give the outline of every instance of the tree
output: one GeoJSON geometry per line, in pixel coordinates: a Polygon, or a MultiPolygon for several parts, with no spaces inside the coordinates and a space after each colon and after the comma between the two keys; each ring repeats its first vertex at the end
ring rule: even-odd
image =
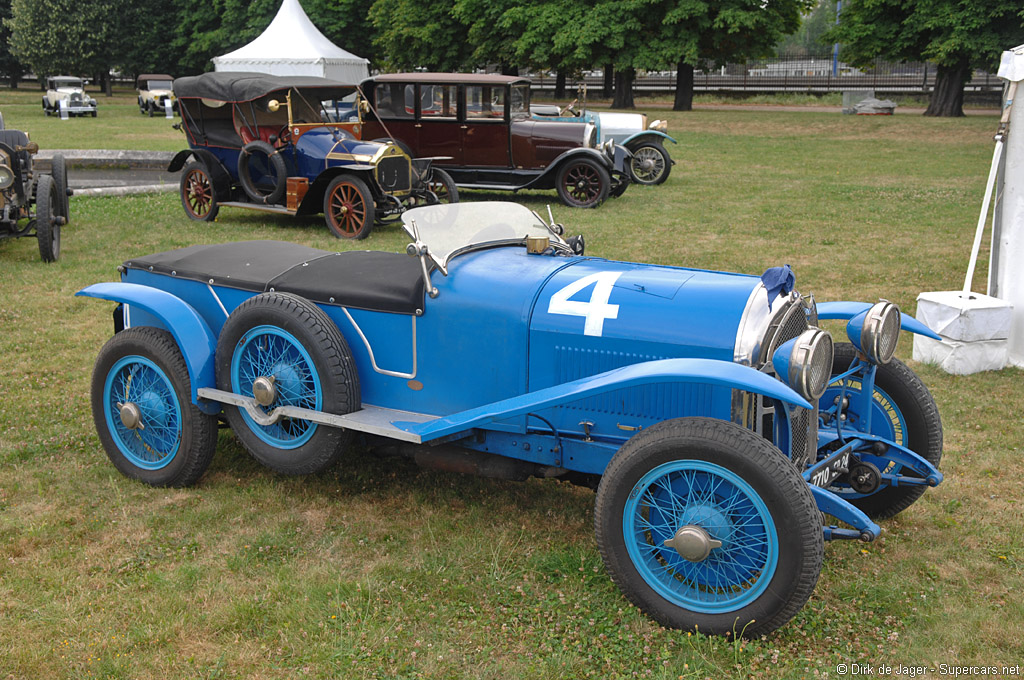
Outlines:
{"type": "Polygon", "coordinates": [[[925,116],[963,117],[963,88],[975,68],[995,70],[1002,50],[1024,42],[1024,5],[1004,0],[859,0],[850,0],[842,6],[839,24],[825,35],[825,40],[843,43],[843,59],[861,66],[878,57],[894,60],[931,61],[937,65],[936,83],[925,116]]]}
{"type": "Polygon", "coordinates": [[[10,0],[0,0],[0,74],[8,79],[12,89],[17,89],[21,77],[26,73],[26,68],[10,50],[10,40],[11,32],[7,24],[12,15],[10,0]]]}
{"type": "Polygon", "coordinates": [[[118,63],[125,41],[119,33],[120,22],[127,12],[129,0],[11,0],[12,17],[4,23],[11,32],[10,43],[12,53],[40,76],[63,73],[84,75],[105,74],[118,63]]]}
{"type": "Polygon", "coordinates": [[[706,64],[742,61],[771,54],[781,37],[790,34],[799,27],[801,14],[811,8],[811,0],[722,0],[715,2],[700,0],[647,0],[643,33],[647,37],[633,64],[639,68],[659,68],[673,63],[678,71],[674,111],[692,110],[693,69],[706,64]]]}
{"type": "Polygon", "coordinates": [[[455,4],[453,0],[439,0],[432,2],[422,2],[418,0],[376,0],[369,11],[369,18],[376,32],[375,47],[380,51],[383,67],[392,70],[407,70],[418,67],[436,71],[452,71],[467,67],[473,60],[474,47],[466,38],[469,28],[455,16],[455,4]]]}
{"type": "Polygon", "coordinates": [[[825,43],[821,40],[825,33],[836,24],[836,11],[835,0],[818,0],[817,4],[810,13],[803,16],[798,30],[782,39],[776,47],[776,53],[780,55],[820,55],[825,49],[825,43]]]}

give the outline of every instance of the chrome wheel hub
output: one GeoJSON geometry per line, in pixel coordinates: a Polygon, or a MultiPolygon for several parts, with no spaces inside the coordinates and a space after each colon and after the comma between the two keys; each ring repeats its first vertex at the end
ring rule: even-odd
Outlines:
{"type": "Polygon", "coordinates": [[[275,380],[273,376],[267,377],[262,376],[255,379],[253,383],[252,389],[255,400],[262,406],[266,407],[272,404],[275,400],[277,396],[277,392],[275,384],[275,380]]]}
{"type": "Polygon", "coordinates": [[[118,404],[120,418],[123,425],[130,430],[140,429],[143,427],[142,422],[142,417],[140,408],[134,403],[118,404]]]}
{"type": "Polygon", "coordinates": [[[694,525],[686,525],[677,530],[673,538],[664,541],[664,545],[675,549],[681,557],[691,562],[700,562],[708,557],[712,549],[722,547],[722,542],[713,538],[702,527],[694,525]]]}

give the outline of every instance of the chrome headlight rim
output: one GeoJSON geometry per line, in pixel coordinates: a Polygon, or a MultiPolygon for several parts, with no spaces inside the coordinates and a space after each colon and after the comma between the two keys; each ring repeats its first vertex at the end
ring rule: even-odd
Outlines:
{"type": "Polygon", "coordinates": [[[818,400],[824,393],[830,380],[834,354],[834,344],[830,333],[820,328],[809,328],[796,337],[782,344],[775,352],[772,358],[772,363],[775,370],[785,383],[810,402],[818,400]]]}
{"type": "Polygon", "coordinates": [[[12,186],[15,180],[13,169],[4,163],[0,163],[0,190],[4,190],[12,186]]]}
{"type": "Polygon", "coordinates": [[[898,342],[901,323],[899,307],[894,303],[882,299],[867,310],[860,332],[860,349],[874,363],[880,365],[888,364],[894,356],[898,342]]]}
{"type": "Polygon", "coordinates": [[[614,160],[615,156],[615,142],[611,139],[607,139],[600,147],[605,156],[611,160],[614,160]]]}

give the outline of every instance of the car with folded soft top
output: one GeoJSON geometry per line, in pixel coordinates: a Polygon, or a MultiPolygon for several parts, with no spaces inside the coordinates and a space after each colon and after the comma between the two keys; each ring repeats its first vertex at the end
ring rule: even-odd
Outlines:
{"type": "Polygon", "coordinates": [[[78,294],[114,302],[114,333],[95,360],[91,396],[94,421],[105,452],[119,472],[157,487],[197,484],[213,456],[222,419],[254,458],[282,474],[318,473],[339,462],[356,438],[429,467],[510,479],[555,478],[596,488],[596,541],[608,573],[628,599],[661,624],[708,634],[759,636],[781,627],[801,609],[816,587],[827,539],[875,540],[882,530],[875,520],[896,515],[941,481],[942,425],[935,402],[918,376],[894,356],[901,330],[938,337],[891,302],[820,302],[797,292],[789,266],[770,267],[759,276],[586,257],[578,237],[564,238],[564,227],[517,203],[475,202],[412,208],[401,217],[410,241],[405,253],[362,251],[328,252],[292,243],[257,241],[197,246],[131,258],[119,267],[120,281],[93,284],[78,294]],[[846,320],[844,343],[817,325],[820,319],[846,320]]]}
{"type": "Polygon", "coordinates": [[[431,158],[412,158],[397,143],[365,141],[359,119],[340,121],[328,112],[327,105],[356,95],[356,85],[310,76],[282,76],[244,72],[213,72],[174,80],[173,87],[182,120],[176,127],[184,130],[190,147],[177,153],[168,166],[168,172],[181,172],[179,190],[183,209],[190,220],[209,221],[215,219],[222,207],[241,207],[286,216],[323,214],[330,232],[337,238],[367,238],[375,224],[394,223],[407,208],[458,200],[458,191],[452,179],[442,170],[433,167],[431,158]]]}
{"type": "Polygon", "coordinates": [[[508,191],[555,189],[565,206],[591,208],[623,193],[629,184],[629,151],[611,141],[598,145],[595,125],[579,121],[538,121],[530,116],[530,79],[496,74],[414,72],[375,75],[360,85],[370,110],[362,117],[367,138],[391,139],[412,154],[438,157],[436,163],[450,174],[458,186],[463,188],[508,191]]]}

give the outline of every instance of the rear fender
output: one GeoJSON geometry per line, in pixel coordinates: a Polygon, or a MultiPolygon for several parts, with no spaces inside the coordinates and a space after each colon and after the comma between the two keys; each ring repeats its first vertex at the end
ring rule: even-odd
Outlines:
{"type": "Polygon", "coordinates": [[[77,292],[76,296],[90,297],[117,302],[144,310],[158,319],[174,338],[184,358],[190,377],[192,402],[204,412],[214,414],[220,411],[220,404],[198,400],[197,390],[203,387],[215,387],[214,359],[216,346],[216,337],[208,325],[194,308],[176,296],[161,290],[136,284],[107,282],[91,285],[77,292]]]}
{"type": "Polygon", "coordinates": [[[218,201],[228,201],[231,197],[231,185],[233,180],[231,175],[216,156],[206,149],[186,149],[177,153],[171,161],[167,168],[167,172],[176,172],[182,169],[190,157],[194,157],[205,166],[210,176],[218,201]]]}
{"type": "MultiPolygon", "coordinates": [[[[840,301],[817,303],[817,313],[819,320],[829,319],[848,320],[867,311],[872,305],[866,302],[840,301]]],[[[925,336],[935,340],[941,340],[940,336],[914,317],[901,312],[901,328],[906,331],[925,336]]]]}
{"type": "Polygon", "coordinates": [[[673,383],[696,383],[728,387],[760,394],[803,408],[812,409],[811,404],[782,382],[752,368],[731,362],[707,359],[663,359],[631,365],[471,409],[425,423],[395,422],[394,426],[420,436],[423,442],[448,437],[513,417],[624,388],[646,385],[673,383]]]}
{"type": "Polygon", "coordinates": [[[633,151],[639,146],[644,143],[655,143],[663,145],[663,141],[668,140],[674,144],[678,143],[675,139],[662,132],[651,130],[647,130],[632,135],[623,140],[621,144],[631,151],[633,151]]]}

